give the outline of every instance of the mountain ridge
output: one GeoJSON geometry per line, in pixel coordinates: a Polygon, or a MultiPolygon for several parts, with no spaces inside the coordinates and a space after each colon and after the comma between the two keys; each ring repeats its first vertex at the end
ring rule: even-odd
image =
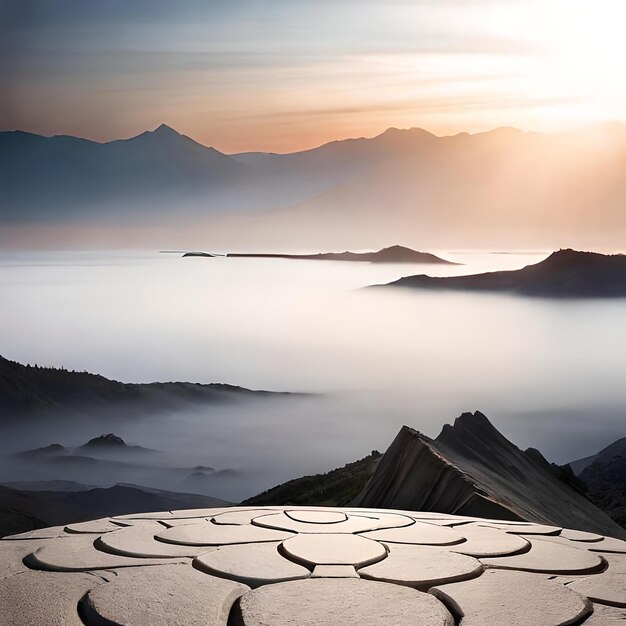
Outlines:
{"type": "Polygon", "coordinates": [[[433,277],[423,274],[405,277],[378,287],[395,287],[483,292],[504,293],[532,296],[555,297],[626,297],[626,254],[605,255],[600,253],[562,249],[551,254],[544,260],[517,270],[508,270],[461,276],[433,277]]]}

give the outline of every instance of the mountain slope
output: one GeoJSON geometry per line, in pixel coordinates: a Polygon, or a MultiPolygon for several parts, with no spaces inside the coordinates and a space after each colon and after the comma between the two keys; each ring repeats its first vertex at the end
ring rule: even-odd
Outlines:
{"type": "Polygon", "coordinates": [[[512,293],[533,296],[558,297],[626,297],[626,255],[606,255],[588,252],[580,252],[569,249],[555,252],[542,262],[527,266],[519,270],[493,272],[466,276],[444,277],[432,277],[425,275],[417,275],[402,278],[385,286],[414,288],[512,293]]]}
{"type": "Polygon", "coordinates": [[[101,517],[132,513],[190,508],[199,508],[225,506],[229,503],[211,497],[146,488],[134,485],[119,484],[109,488],[96,488],[79,491],[35,491],[19,490],[0,486],[0,537],[7,535],[50,526],[73,523],[101,517]]]}
{"type": "Polygon", "coordinates": [[[112,213],[128,212],[130,206],[156,200],[160,203],[200,194],[214,193],[236,184],[245,178],[248,167],[213,149],[202,145],[162,124],[156,131],[143,133],[133,138],[102,143],[66,136],[45,137],[19,131],[0,132],[0,197],[3,207],[1,219],[44,219],[110,217],[112,213]],[[85,207],[98,209],[100,216],[85,214],[85,207]]]}
{"type": "Polygon", "coordinates": [[[438,437],[433,440],[410,428],[403,427],[381,460],[374,474],[357,501],[360,506],[431,511],[514,520],[526,520],[624,537],[626,532],[565,481],[561,480],[545,461],[522,451],[500,434],[482,413],[464,413],[451,425],[445,425],[438,437]]]}
{"type": "Polygon", "coordinates": [[[129,384],[111,380],[99,375],[53,368],[24,365],[0,357],[0,411],[3,422],[22,417],[44,416],[61,410],[65,415],[81,416],[85,408],[93,410],[124,406],[157,410],[185,403],[195,403],[228,402],[249,397],[288,397],[289,394],[250,390],[226,384],[197,384],[181,382],[138,384],[129,384]]]}
{"type": "Polygon", "coordinates": [[[350,505],[364,487],[372,475],[382,455],[377,451],[373,451],[369,456],[323,474],[302,477],[291,480],[267,490],[242,502],[243,505],[305,505],[328,506],[345,506],[350,505]]]}
{"type": "MultiPolygon", "coordinates": [[[[606,511],[611,518],[621,525],[626,528],[626,438],[622,438],[608,446],[592,457],[590,462],[579,471],[578,478],[586,485],[588,497],[599,507],[606,511]]],[[[580,462],[576,467],[580,468],[580,462]]],[[[586,462],[589,459],[582,459],[586,462]]]]}

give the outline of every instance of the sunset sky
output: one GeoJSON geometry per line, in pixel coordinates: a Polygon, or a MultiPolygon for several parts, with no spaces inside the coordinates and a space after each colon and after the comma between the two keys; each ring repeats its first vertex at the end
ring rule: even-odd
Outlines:
{"type": "Polygon", "coordinates": [[[388,127],[423,127],[438,134],[483,130],[504,125],[547,131],[626,118],[626,81],[624,77],[626,4],[623,0],[285,0],[171,1],[155,0],[60,1],[0,0],[0,130],[19,129],[45,134],[72,134],[101,141],[130,136],[165,123],[203,143],[227,152],[258,150],[285,152],[311,147],[333,139],[377,134],[388,127]]]}

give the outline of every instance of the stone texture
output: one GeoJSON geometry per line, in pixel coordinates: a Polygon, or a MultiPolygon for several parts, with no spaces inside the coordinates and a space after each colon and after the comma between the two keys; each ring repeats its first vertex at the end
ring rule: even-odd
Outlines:
{"type": "Polygon", "coordinates": [[[311,579],[277,584],[257,589],[243,596],[233,624],[239,626],[405,626],[454,626],[454,621],[444,606],[433,597],[413,589],[384,583],[345,578],[341,579],[311,579]]]}
{"type": "Polygon", "coordinates": [[[582,574],[598,572],[604,568],[604,561],[600,556],[585,549],[580,549],[573,541],[571,546],[553,541],[527,537],[532,546],[529,552],[511,556],[481,558],[482,563],[492,568],[512,569],[533,572],[539,572],[557,574],[564,574],[577,573],[582,574]]]}
{"type": "Polygon", "coordinates": [[[473,580],[434,587],[431,592],[444,603],[464,626],[557,626],[572,624],[591,612],[591,605],[587,599],[562,585],[527,573],[492,570],[473,580]]]}
{"type": "Polygon", "coordinates": [[[340,521],[330,524],[315,523],[298,521],[285,513],[281,512],[276,514],[256,516],[252,521],[253,525],[266,528],[279,529],[297,533],[356,533],[383,528],[391,528],[407,526],[415,524],[414,520],[405,516],[390,514],[373,517],[350,514],[344,521],[340,521]]]}
{"type": "Polygon", "coordinates": [[[89,623],[123,624],[127,626],[177,626],[197,624],[226,626],[232,604],[250,588],[238,583],[207,575],[186,565],[165,565],[121,571],[113,580],[90,591],[81,604],[89,623]]]}
{"type": "Polygon", "coordinates": [[[585,531],[567,529],[563,529],[560,534],[560,536],[573,541],[588,542],[597,542],[602,540],[603,536],[598,534],[585,531]]]}
{"type": "Polygon", "coordinates": [[[65,572],[115,568],[122,567],[133,567],[141,565],[151,565],[170,562],[166,560],[132,558],[105,553],[95,548],[93,537],[88,535],[74,535],[76,536],[48,542],[25,557],[25,564],[34,569],[48,571],[61,571],[65,572]]]}
{"type": "Polygon", "coordinates": [[[126,516],[125,520],[109,518],[73,525],[71,533],[58,526],[0,540],[0,624],[10,626],[25,624],[78,624],[79,614],[88,623],[151,624],[241,623],[276,625],[337,624],[420,624],[437,623],[445,604],[421,592],[430,588],[454,610],[458,619],[466,612],[460,626],[544,626],[548,624],[581,624],[599,626],[617,623],[626,610],[623,606],[626,587],[626,544],[616,539],[573,530],[548,528],[542,525],[397,510],[343,509],[327,507],[284,508],[235,507],[126,516]],[[300,534],[256,525],[262,518],[274,516],[305,530],[300,534]],[[377,528],[358,534],[328,530],[362,528],[363,523],[377,528]],[[257,592],[273,589],[259,597],[272,604],[262,616],[257,592]],[[595,613],[587,619],[588,596],[595,601],[595,613]],[[232,603],[243,592],[242,610],[235,604],[228,616],[232,603]],[[206,607],[207,613],[198,618],[198,607],[206,607]]]}
{"type": "Polygon", "coordinates": [[[29,569],[23,562],[24,557],[46,544],[47,540],[30,540],[0,541],[0,581],[21,572],[29,571],[29,569]]]}
{"type": "Polygon", "coordinates": [[[90,534],[100,534],[114,531],[126,526],[131,526],[128,522],[119,521],[114,523],[107,519],[102,519],[100,520],[94,520],[67,525],[64,529],[66,533],[75,534],[79,534],[83,533],[90,534]]]}
{"type": "Polygon", "coordinates": [[[375,564],[359,569],[359,575],[364,578],[408,586],[424,591],[435,585],[475,578],[483,572],[483,565],[474,558],[439,548],[398,544],[390,544],[387,558],[375,564]]]}
{"type": "Polygon", "coordinates": [[[528,551],[531,546],[529,541],[522,537],[514,534],[507,533],[503,531],[474,524],[464,524],[460,526],[455,526],[455,530],[463,536],[467,541],[449,548],[456,552],[470,556],[478,557],[501,556],[505,556],[528,551]]]}
{"type": "Polygon", "coordinates": [[[44,539],[62,537],[66,535],[65,530],[65,526],[57,526],[35,530],[3,537],[0,541],[15,541],[39,539],[44,539]]]}
{"type": "Polygon", "coordinates": [[[143,558],[194,557],[213,548],[198,546],[187,546],[156,541],[154,536],[163,531],[164,527],[160,523],[148,521],[142,524],[118,530],[104,534],[94,542],[96,548],[102,551],[121,556],[143,558]]]}
{"type": "Polygon", "coordinates": [[[512,534],[529,535],[558,535],[564,530],[560,527],[537,524],[523,524],[493,523],[482,524],[482,525],[499,529],[512,534]]]}
{"type": "Polygon", "coordinates": [[[593,614],[584,622],[584,626],[624,626],[626,623],[626,610],[624,609],[601,605],[602,604],[593,604],[593,614]]]}
{"type": "Polygon", "coordinates": [[[440,526],[423,522],[415,522],[413,525],[399,528],[393,528],[363,533],[363,536],[380,541],[386,542],[412,544],[431,545],[452,545],[461,543],[465,540],[461,533],[454,529],[440,526]]]}
{"type": "Polygon", "coordinates": [[[311,567],[318,565],[352,565],[356,567],[368,565],[384,559],[387,555],[385,547],[379,543],[361,536],[338,534],[322,534],[318,535],[298,535],[284,541],[281,549],[288,558],[311,567]]]}
{"type": "Polygon", "coordinates": [[[612,537],[604,537],[601,541],[590,544],[587,548],[592,551],[605,552],[612,552],[626,554],[626,542],[612,537]]]}
{"type": "Polygon", "coordinates": [[[334,524],[339,522],[343,522],[347,520],[347,516],[344,512],[317,510],[286,510],[285,514],[293,520],[300,522],[316,524],[334,524]]]}
{"type": "Polygon", "coordinates": [[[578,580],[571,583],[567,587],[586,596],[592,601],[613,606],[626,608],[626,575],[618,571],[613,572],[609,566],[608,571],[598,575],[578,580]]]}
{"type": "Polygon", "coordinates": [[[246,543],[269,542],[279,541],[290,537],[293,533],[250,525],[220,525],[209,522],[179,526],[170,528],[156,535],[158,541],[187,545],[209,546],[246,543]]]}
{"type": "Polygon", "coordinates": [[[311,578],[359,578],[359,575],[356,571],[355,567],[351,565],[316,565],[311,574],[311,578]]]}
{"type": "Polygon", "coordinates": [[[26,571],[0,582],[0,624],[8,626],[31,626],[35,624],[49,626],[84,626],[77,612],[77,605],[82,596],[90,590],[105,582],[102,577],[89,573],[74,573],[61,576],[52,572],[26,571]]]}
{"type": "Polygon", "coordinates": [[[255,509],[239,509],[228,511],[215,515],[210,518],[215,524],[238,525],[246,525],[251,523],[253,518],[268,515],[275,513],[280,513],[280,511],[272,508],[266,509],[253,508],[255,509]]]}
{"type": "Polygon", "coordinates": [[[308,569],[289,560],[281,555],[278,550],[279,543],[264,543],[260,544],[246,544],[222,546],[195,559],[193,565],[198,569],[213,575],[237,581],[254,588],[267,584],[299,579],[308,577],[310,573],[308,569]]]}

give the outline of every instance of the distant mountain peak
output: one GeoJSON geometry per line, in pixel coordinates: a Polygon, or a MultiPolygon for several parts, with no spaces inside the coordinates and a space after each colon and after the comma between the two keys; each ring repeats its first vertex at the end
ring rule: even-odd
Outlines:
{"type": "Polygon", "coordinates": [[[159,126],[153,131],[150,132],[154,135],[161,136],[175,136],[179,137],[182,136],[180,133],[171,127],[163,123],[159,126]]]}
{"type": "Polygon", "coordinates": [[[123,439],[111,433],[107,434],[104,434],[98,437],[93,438],[81,447],[104,446],[113,446],[126,447],[126,444],[123,439]]]}

